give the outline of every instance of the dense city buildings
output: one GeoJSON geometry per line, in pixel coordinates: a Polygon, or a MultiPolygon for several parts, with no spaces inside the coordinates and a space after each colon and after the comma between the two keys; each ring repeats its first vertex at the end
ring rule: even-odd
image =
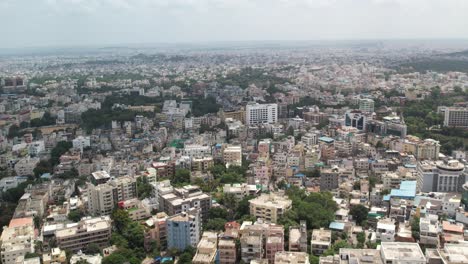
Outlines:
{"type": "Polygon", "coordinates": [[[423,65],[413,63],[436,55],[448,60],[457,49],[382,41],[375,44],[352,44],[272,47],[243,45],[239,48],[120,48],[65,54],[2,57],[0,53],[0,178],[1,261],[8,264],[47,263],[133,264],[182,263],[342,264],[361,263],[465,263],[468,237],[468,191],[466,109],[468,78],[465,70],[420,70],[423,65]]]}

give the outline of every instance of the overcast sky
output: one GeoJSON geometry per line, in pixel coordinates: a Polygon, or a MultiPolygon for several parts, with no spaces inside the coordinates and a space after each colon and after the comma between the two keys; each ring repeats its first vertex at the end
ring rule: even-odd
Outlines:
{"type": "Polygon", "coordinates": [[[333,39],[457,38],[468,39],[468,0],[0,0],[0,47],[74,46],[85,45],[106,45],[140,43],[179,42],[245,41],[266,40],[310,40],[333,39]]]}

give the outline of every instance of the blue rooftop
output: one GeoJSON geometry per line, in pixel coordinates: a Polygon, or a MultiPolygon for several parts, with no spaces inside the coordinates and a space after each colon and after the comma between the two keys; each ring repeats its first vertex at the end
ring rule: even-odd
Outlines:
{"type": "Polygon", "coordinates": [[[392,189],[389,196],[399,198],[410,199],[414,199],[414,198],[416,195],[416,181],[402,181],[399,189],[392,189]]]}
{"type": "Polygon", "coordinates": [[[306,176],[302,173],[297,173],[299,174],[295,174],[295,177],[302,177],[306,176]]]}
{"type": "Polygon", "coordinates": [[[344,230],[344,228],[345,224],[340,222],[331,222],[329,226],[330,229],[340,230],[344,230]]]}
{"type": "Polygon", "coordinates": [[[324,141],[322,142],[330,143],[334,142],[334,139],[329,137],[324,137],[326,136],[318,138],[319,141],[324,141]]]}

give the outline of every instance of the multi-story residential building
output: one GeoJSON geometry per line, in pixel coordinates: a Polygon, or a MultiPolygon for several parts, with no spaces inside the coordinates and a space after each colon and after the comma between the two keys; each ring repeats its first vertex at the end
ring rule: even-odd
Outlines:
{"type": "Polygon", "coordinates": [[[235,166],[242,166],[242,148],[241,146],[237,146],[229,145],[231,146],[226,146],[223,150],[223,160],[226,165],[228,167],[232,165],[235,166]]]}
{"type": "Polygon", "coordinates": [[[101,216],[103,217],[91,218],[87,218],[83,219],[75,225],[69,226],[62,229],[56,231],[55,235],[58,247],[65,250],[70,250],[76,252],[85,248],[91,244],[95,244],[102,248],[108,246],[109,241],[111,237],[112,227],[112,222],[109,216],[101,216]]]}
{"type": "Polygon", "coordinates": [[[198,208],[201,210],[200,217],[202,221],[207,221],[208,212],[211,207],[211,196],[207,194],[202,192],[198,186],[188,185],[181,188],[175,188],[170,192],[165,193],[160,193],[159,200],[159,208],[163,211],[170,215],[178,214],[186,211],[192,208],[198,208]]]}
{"type": "Polygon", "coordinates": [[[213,167],[214,164],[213,157],[205,157],[201,158],[193,158],[191,162],[191,169],[194,171],[208,172],[211,167],[213,167]]]}
{"type": "Polygon", "coordinates": [[[253,125],[267,123],[271,124],[272,123],[276,123],[278,119],[278,108],[277,104],[261,104],[255,103],[257,104],[247,104],[246,109],[246,115],[245,122],[246,120],[246,125],[253,125]]]}
{"type": "Polygon", "coordinates": [[[347,264],[360,263],[385,264],[382,262],[381,255],[380,251],[376,249],[362,249],[344,248],[339,249],[339,257],[333,256],[324,257],[320,257],[320,263],[327,264],[347,264]],[[326,262],[321,260],[327,258],[328,258],[326,262]]]}
{"type": "Polygon", "coordinates": [[[31,216],[26,218],[20,218],[12,219],[7,227],[3,227],[3,230],[0,239],[0,250],[1,262],[4,264],[16,264],[17,257],[22,257],[29,253],[34,253],[34,246],[35,236],[33,219],[31,216]]]}
{"type": "Polygon", "coordinates": [[[149,218],[151,215],[149,208],[145,207],[142,202],[138,199],[136,198],[118,202],[118,207],[128,212],[129,217],[134,221],[137,221],[149,218]]]}
{"type": "Polygon", "coordinates": [[[265,258],[269,260],[269,263],[274,263],[276,253],[284,251],[284,228],[282,225],[278,225],[270,224],[266,232],[265,251],[265,258]]]}
{"type": "Polygon", "coordinates": [[[468,243],[461,243],[459,244],[445,244],[443,248],[437,249],[426,249],[426,253],[427,263],[434,263],[455,264],[468,263],[468,243]]]}
{"type": "Polygon", "coordinates": [[[78,150],[83,151],[84,148],[90,147],[90,137],[86,137],[80,136],[72,140],[73,148],[76,149],[80,149],[78,150]]]}
{"type": "Polygon", "coordinates": [[[144,247],[146,251],[150,251],[152,248],[152,242],[156,242],[160,250],[164,250],[167,249],[167,226],[166,221],[168,216],[165,212],[160,212],[154,215],[149,219],[145,221],[144,242],[144,247]]]}
{"type": "Polygon", "coordinates": [[[206,146],[195,144],[191,144],[193,145],[185,145],[183,150],[183,154],[184,156],[188,156],[192,158],[202,158],[211,155],[211,148],[210,146],[206,146]]]}
{"type": "Polygon", "coordinates": [[[220,235],[218,243],[219,261],[220,264],[233,264],[238,263],[238,249],[236,243],[237,238],[238,240],[239,234],[240,225],[236,222],[229,222],[225,224],[225,232],[220,235]]]}
{"type": "Polygon", "coordinates": [[[295,252],[281,251],[283,252],[278,252],[275,254],[275,258],[273,263],[278,264],[306,264],[310,263],[308,254],[304,252],[295,252]]]}
{"type": "Polygon", "coordinates": [[[390,149],[414,155],[417,159],[422,160],[427,159],[432,160],[436,160],[439,158],[440,146],[440,142],[433,139],[426,139],[422,140],[417,137],[413,136],[407,136],[407,138],[394,140],[389,142],[389,147],[390,149]]]}
{"type": "Polygon", "coordinates": [[[394,222],[390,219],[381,219],[383,220],[379,220],[377,224],[376,235],[377,240],[379,240],[385,242],[393,242],[395,241],[395,237],[396,227],[394,222]]]}
{"type": "Polygon", "coordinates": [[[334,168],[330,168],[322,169],[320,175],[320,189],[321,191],[334,190],[338,188],[339,184],[339,168],[337,167],[332,167],[334,168]]]}
{"type": "Polygon", "coordinates": [[[250,263],[255,259],[261,259],[264,255],[264,250],[265,230],[266,226],[256,224],[252,224],[252,222],[248,221],[244,221],[239,231],[241,235],[240,241],[241,247],[241,259],[246,263],[250,263]]]}
{"type": "Polygon", "coordinates": [[[439,113],[442,113],[444,117],[444,126],[451,127],[457,127],[468,128],[468,107],[439,107],[438,109],[439,113]]]}
{"type": "Polygon", "coordinates": [[[240,200],[250,195],[254,195],[258,193],[259,189],[256,185],[250,185],[246,183],[236,183],[234,184],[225,184],[223,187],[223,193],[226,194],[233,194],[236,199],[240,200]]]}
{"type": "Polygon", "coordinates": [[[202,236],[201,240],[198,244],[196,253],[192,260],[192,264],[210,264],[215,263],[216,260],[217,262],[217,257],[218,249],[217,251],[218,243],[218,234],[215,232],[209,232],[205,231],[202,236]]]}
{"type": "Polygon", "coordinates": [[[110,214],[117,204],[118,202],[132,199],[137,197],[136,188],[136,180],[132,177],[127,176],[115,179],[103,184],[100,184],[96,186],[88,183],[87,188],[87,198],[88,196],[87,208],[90,213],[96,215],[106,215],[110,214]]]}
{"type": "Polygon", "coordinates": [[[437,247],[439,244],[439,234],[440,228],[439,224],[438,217],[437,215],[426,215],[425,217],[421,218],[420,219],[420,238],[419,243],[424,245],[435,246],[437,247]]]}
{"type": "Polygon", "coordinates": [[[36,166],[40,161],[40,159],[38,158],[27,157],[21,159],[15,164],[14,169],[16,173],[17,176],[30,176],[34,175],[34,169],[36,166]]]}
{"type": "Polygon", "coordinates": [[[87,199],[88,197],[87,208],[88,212],[94,215],[109,215],[115,207],[116,203],[114,195],[114,188],[110,185],[106,184],[102,184],[97,186],[91,184],[87,184],[87,199]]]}
{"type": "Polygon", "coordinates": [[[331,242],[332,232],[331,230],[326,230],[322,228],[320,229],[315,229],[312,231],[311,244],[311,254],[317,255],[321,255],[325,251],[331,246],[331,242]]]}
{"type": "Polygon", "coordinates": [[[103,171],[97,171],[92,173],[92,180],[96,185],[101,184],[103,184],[107,182],[111,179],[111,177],[107,171],[101,170],[103,171]]]}
{"type": "Polygon", "coordinates": [[[300,226],[290,227],[289,234],[289,251],[294,252],[307,252],[308,245],[307,244],[307,229],[306,222],[304,221],[300,221],[300,226]]]}
{"type": "Polygon", "coordinates": [[[407,263],[422,264],[426,264],[426,259],[418,243],[391,242],[382,242],[380,247],[381,255],[382,262],[386,264],[402,264],[407,263]]]}
{"type": "Polygon", "coordinates": [[[200,239],[201,232],[201,228],[200,209],[193,208],[191,209],[180,213],[167,218],[166,222],[167,234],[167,248],[175,248],[182,251],[189,247],[196,247],[200,239]]]}
{"type": "Polygon", "coordinates": [[[263,194],[256,198],[249,200],[250,208],[250,214],[258,218],[261,218],[265,220],[273,223],[277,223],[278,219],[288,210],[292,207],[292,201],[285,196],[277,193],[271,193],[269,194],[263,194]]]}

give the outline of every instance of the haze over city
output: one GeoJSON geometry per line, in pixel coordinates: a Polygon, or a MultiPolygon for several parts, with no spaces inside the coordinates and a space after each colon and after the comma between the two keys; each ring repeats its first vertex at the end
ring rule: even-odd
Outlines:
{"type": "Polygon", "coordinates": [[[2,19],[0,48],[60,46],[107,45],[153,43],[241,41],[251,41],[349,39],[468,39],[468,20],[466,16],[468,2],[463,0],[0,0],[2,19]]]}

